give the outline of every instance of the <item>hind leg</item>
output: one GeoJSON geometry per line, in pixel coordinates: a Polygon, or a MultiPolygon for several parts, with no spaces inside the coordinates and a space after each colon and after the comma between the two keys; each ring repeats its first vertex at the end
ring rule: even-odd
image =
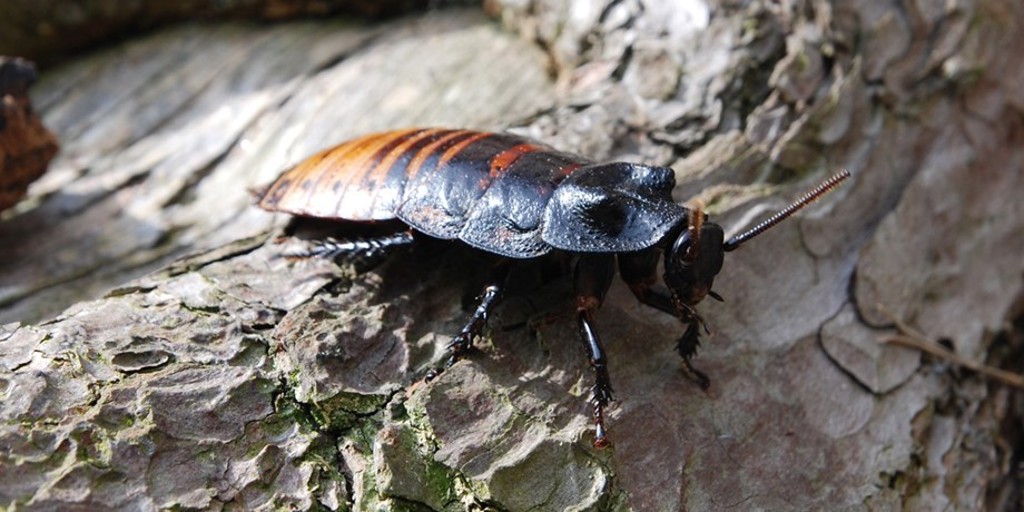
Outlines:
{"type": "Polygon", "coordinates": [[[411,230],[372,237],[341,240],[327,238],[316,241],[311,248],[302,251],[285,254],[286,259],[303,259],[317,257],[333,259],[340,256],[353,257],[372,257],[382,254],[399,247],[411,244],[414,240],[411,230]]]}

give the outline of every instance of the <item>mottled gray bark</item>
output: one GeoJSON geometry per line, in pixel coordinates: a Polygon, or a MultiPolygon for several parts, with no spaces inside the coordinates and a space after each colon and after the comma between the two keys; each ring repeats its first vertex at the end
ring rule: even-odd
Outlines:
{"type": "Polygon", "coordinates": [[[48,72],[33,93],[45,123],[61,137],[63,152],[24,202],[0,221],[0,319],[0,349],[0,504],[44,508],[282,507],[348,509],[644,510],[981,509],[1020,507],[1020,486],[1013,473],[1021,426],[1019,392],[879,339],[894,334],[893,317],[975,360],[1020,367],[1024,238],[1024,172],[1023,8],[1014,3],[981,0],[939,4],[880,1],[726,4],[631,0],[583,3],[496,1],[486,4],[502,26],[471,11],[444,11],[378,26],[312,22],[273,26],[184,26],[139,39],[48,72]],[[285,220],[254,209],[249,192],[316,149],[376,129],[425,124],[495,129],[507,127],[596,159],[625,159],[672,165],[678,173],[677,200],[700,198],[727,231],[741,230],[840,166],[854,172],[850,184],[729,256],[715,288],[727,301],[699,306],[713,330],[695,363],[713,379],[706,393],[684,376],[673,348],[679,322],[637,304],[625,285],[614,284],[598,317],[618,401],[608,411],[612,449],[595,450],[585,399],[591,380],[568,308],[568,281],[543,282],[527,268],[515,279],[526,291],[508,296],[477,352],[428,385],[420,379],[464,320],[486,274],[475,254],[430,246],[394,255],[378,266],[278,259],[300,241],[272,242],[285,220]]]}

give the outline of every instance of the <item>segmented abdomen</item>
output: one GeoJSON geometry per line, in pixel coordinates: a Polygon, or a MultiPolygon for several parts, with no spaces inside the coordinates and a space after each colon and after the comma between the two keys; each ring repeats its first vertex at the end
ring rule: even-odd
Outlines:
{"type": "Polygon", "coordinates": [[[513,257],[533,257],[551,249],[540,240],[538,230],[544,207],[555,186],[573,171],[588,162],[579,156],[558,152],[542,144],[514,135],[434,128],[401,130],[374,134],[349,141],[316,154],[285,173],[267,190],[259,204],[264,209],[321,218],[357,221],[381,220],[399,218],[424,233],[444,239],[458,238],[479,248],[513,257]]]}

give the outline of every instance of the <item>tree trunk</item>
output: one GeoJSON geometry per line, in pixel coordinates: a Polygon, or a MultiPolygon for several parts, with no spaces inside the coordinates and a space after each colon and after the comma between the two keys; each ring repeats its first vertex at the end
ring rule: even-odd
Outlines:
{"type": "Polygon", "coordinates": [[[62,152],[25,201],[0,219],[0,505],[33,508],[297,508],[427,510],[1011,509],[1020,506],[1021,391],[921,352],[880,341],[912,328],[970,360],[1021,370],[1024,266],[1024,149],[1024,6],[993,0],[939,3],[803,1],[705,4],[670,0],[572,2],[490,0],[485,7],[501,24],[473,10],[443,10],[377,25],[321,20],[265,26],[234,24],[186,25],[138,38],[45,72],[33,92],[36,107],[61,140],[62,152]],[[712,331],[694,363],[712,378],[706,393],[685,375],[672,345],[682,332],[677,320],[639,304],[622,282],[614,283],[597,317],[616,394],[608,415],[610,449],[595,449],[586,399],[593,378],[571,318],[569,278],[550,279],[531,263],[514,271],[514,283],[475,352],[428,384],[421,379],[465,321],[487,275],[479,254],[448,244],[426,244],[375,262],[292,261],[279,257],[306,242],[277,239],[287,219],[254,208],[251,192],[314,151],[369,131],[419,125],[509,129],[590,158],[670,165],[677,171],[677,201],[699,199],[730,234],[748,227],[841,167],[854,175],[841,190],[728,255],[714,287],[726,300],[698,306],[712,331]]]}

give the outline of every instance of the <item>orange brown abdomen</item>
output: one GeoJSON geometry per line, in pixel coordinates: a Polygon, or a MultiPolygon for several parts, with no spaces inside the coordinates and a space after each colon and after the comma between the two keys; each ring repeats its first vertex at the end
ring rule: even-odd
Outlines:
{"type": "Polygon", "coordinates": [[[368,135],[320,152],[287,171],[268,188],[258,205],[264,209],[311,217],[349,221],[372,221],[399,218],[420,232],[443,239],[460,239],[471,245],[494,253],[520,258],[537,256],[552,250],[540,237],[540,226],[546,204],[557,185],[575,170],[587,164],[587,160],[514,135],[443,129],[408,129],[368,135]]]}

